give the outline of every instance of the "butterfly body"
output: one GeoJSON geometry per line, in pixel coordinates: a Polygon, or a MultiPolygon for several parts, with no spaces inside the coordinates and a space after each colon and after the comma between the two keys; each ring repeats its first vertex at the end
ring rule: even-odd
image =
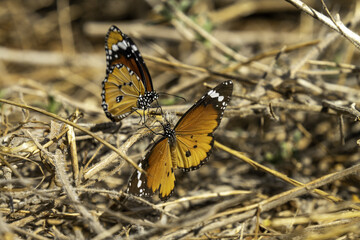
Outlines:
{"type": "Polygon", "coordinates": [[[214,144],[214,138],[213,133],[219,125],[226,107],[230,100],[232,92],[233,85],[231,81],[226,81],[209,91],[182,116],[173,129],[167,124],[163,125],[164,134],[156,143],[141,162],[140,165],[148,174],[145,174],[135,171],[130,180],[128,190],[132,194],[140,196],[149,196],[159,189],[159,198],[165,201],[171,196],[175,185],[175,180],[174,169],[180,169],[188,171],[197,169],[206,162],[210,154],[214,144]]]}
{"type": "Polygon", "coordinates": [[[106,70],[106,76],[103,82],[102,101],[102,106],[107,117],[113,121],[119,121],[138,109],[145,110],[149,108],[152,102],[158,98],[158,94],[154,91],[152,81],[149,72],[141,55],[137,47],[130,37],[123,33],[115,26],[111,26],[105,38],[105,47],[107,67],[106,70]]]}

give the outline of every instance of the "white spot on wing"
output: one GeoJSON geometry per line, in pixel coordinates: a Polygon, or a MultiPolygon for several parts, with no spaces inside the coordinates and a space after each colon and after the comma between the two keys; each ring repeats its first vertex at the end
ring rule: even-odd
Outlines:
{"type": "Polygon", "coordinates": [[[137,187],[140,188],[142,184],[142,182],[139,178],[138,181],[137,187]]]}
{"type": "Polygon", "coordinates": [[[224,96],[219,96],[218,99],[219,103],[220,102],[224,100],[224,96]]]}
{"type": "Polygon", "coordinates": [[[218,93],[214,90],[210,90],[208,93],[209,96],[213,98],[215,98],[219,97],[219,93],[218,93]]]}
{"type": "Polygon", "coordinates": [[[121,49],[126,50],[127,49],[127,45],[125,41],[119,41],[117,44],[121,49]]]}
{"type": "MultiPolygon", "coordinates": [[[[141,187],[142,181],[140,180],[141,178],[141,172],[139,171],[137,171],[137,177],[138,181],[137,186],[139,189],[141,187]]],[[[141,163],[140,162],[139,167],[141,167],[141,163]]]]}
{"type": "Polygon", "coordinates": [[[135,46],[137,45],[131,45],[131,46],[134,51],[138,51],[137,47],[135,46]]]}
{"type": "Polygon", "coordinates": [[[114,51],[118,51],[119,49],[119,47],[115,44],[112,45],[112,50],[114,51]]]}

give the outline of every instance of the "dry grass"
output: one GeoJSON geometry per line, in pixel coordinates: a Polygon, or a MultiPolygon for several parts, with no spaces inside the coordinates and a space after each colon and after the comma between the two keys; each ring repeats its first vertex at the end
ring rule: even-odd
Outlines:
{"type": "Polygon", "coordinates": [[[323,1],[307,1],[308,6],[297,0],[217,1],[133,1],[72,1],[64,0],[20,1],[5,0],[0,3],[0,81],[1,87],[0,164],[0,239],[104,239],[108,238],[165,239],[360,239],[360,201],[359,106],[359,38],[360,4],[356,1],[323,1]],[[178,97],[164,96],[160,100],[164,111],[181,115],[209,88],[229,78],[235,82],[233,97],[220,127],[216,132],[215,148],[209,162],[198,170],[188,173],[176,172],[177,182],[173,196],[163,204],[156,195],[151,199],[142,199],[124,193],[128,179],[138,160],[147,152],[153,137],[140,123],[136,114],[117,124],[109,123],[100,106],[101,82],[105,75],[104,35],[111,24],[115,24],[137,42],[150,70],[157,91],[186,97],[186,104],[178,97]]]}

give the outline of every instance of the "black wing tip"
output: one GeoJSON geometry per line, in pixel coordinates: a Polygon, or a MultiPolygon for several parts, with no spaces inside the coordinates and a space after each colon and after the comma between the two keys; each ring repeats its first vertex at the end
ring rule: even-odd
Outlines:
{"type": "Polygon", "coordinates": [[[221,84],[228,85],[233,85],[233,81],[232,80],[228,80],[226,81],[225,81],[221,84]]]}
{"type": "Polygon", "coordinates": [[[232,94],[233,89],[233,85],[234,85],[232,80],[229,80],[225,81],[215,87],[214,89],[219,91],[220,93],[223,88],[224,91],[222,92],[226,91],[226,95],[231,96],[232,94]]]}
{"type": "Polygon", "coordinates": [[[112,31],[122,32],[121,31],[116,25],[111,25],[108,30],[108,34],[109,33],[112,31]]]}

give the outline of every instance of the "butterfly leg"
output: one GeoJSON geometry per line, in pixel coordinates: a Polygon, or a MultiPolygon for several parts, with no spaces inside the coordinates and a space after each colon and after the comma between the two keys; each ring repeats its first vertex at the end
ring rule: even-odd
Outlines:
{"type": "Polygon", "coordinates": [[[143,119],[143,115],[136,110],[133,112],[136,112],[140,117],[140,121],[138,123],[140,126],[140,122],[141,123],[143,119]]]}

